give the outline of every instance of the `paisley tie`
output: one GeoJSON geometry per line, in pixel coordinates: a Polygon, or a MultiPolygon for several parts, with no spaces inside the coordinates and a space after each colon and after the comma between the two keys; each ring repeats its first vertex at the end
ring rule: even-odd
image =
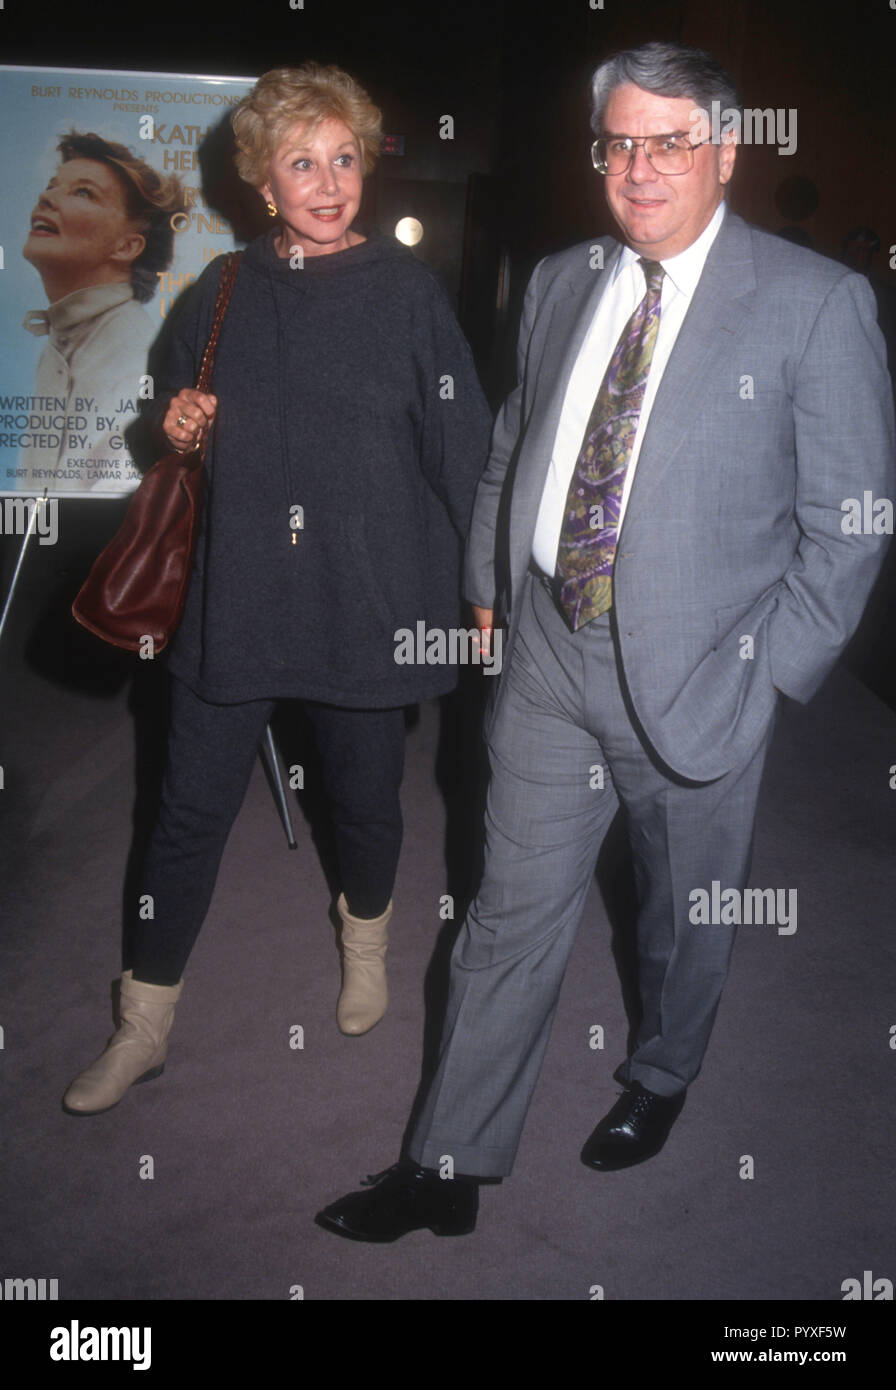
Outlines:
{"type": "Polygon", "coordinates": [[[648,290],[622,331],[591,411],[568,492],[557,557],[556,576],[559,603],[573,632],[612,607],[613,571],[624,482],[637,429],[659,325],[663,267],[656,262],[640,258],[648,290]]]}

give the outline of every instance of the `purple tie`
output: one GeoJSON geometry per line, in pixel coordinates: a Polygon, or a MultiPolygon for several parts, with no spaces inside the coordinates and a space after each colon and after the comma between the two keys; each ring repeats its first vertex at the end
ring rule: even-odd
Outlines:
{"type": "Polygon", "coordinates": [[[622,331],[591,411],[568,492],[558,548],[556,572],[559,602],[573,631],[611,608],[613,571],[624,482],[637,429],[660,320],[660,303],[664,270],[660,263],[640,258],[648,290],[622,331]]]}

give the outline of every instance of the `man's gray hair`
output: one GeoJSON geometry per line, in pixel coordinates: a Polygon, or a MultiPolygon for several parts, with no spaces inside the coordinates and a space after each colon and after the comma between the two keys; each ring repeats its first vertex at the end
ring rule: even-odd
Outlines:
{"type": "Polygon", "coordinates": [[[719,101],[721,110],[741,110],[740,96],[730,75],[705,51],[669,42],[651,42],[637,48],[622,51],[608,58],[596,69],[592,81],[592,106],[591,127],[596,135],[601,134],[605,109],[611,93],[618,86],[630,83],[656,95],[672,98],[689,98],[709,116],[712,101],[719,101]]]}

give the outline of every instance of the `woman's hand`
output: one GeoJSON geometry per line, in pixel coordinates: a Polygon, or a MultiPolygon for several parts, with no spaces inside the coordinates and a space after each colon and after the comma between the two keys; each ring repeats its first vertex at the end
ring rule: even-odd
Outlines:
{"type": "Polygon", "coordinates": [[[185,388],[174,396],[164,418],[162,428],[170,447],[179,452],[185,452],[194,448],[199,444],[203,430],[208,428],[214,419],[218,402],[215,396],[202,393],[192,388],[185,388]]]}

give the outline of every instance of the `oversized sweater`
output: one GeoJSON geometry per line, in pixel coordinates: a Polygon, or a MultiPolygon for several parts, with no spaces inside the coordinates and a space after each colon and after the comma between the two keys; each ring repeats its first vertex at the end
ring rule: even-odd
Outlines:
{"type": "MultiPolygon", "coordinates": [[[[451,305],[433,273],[393,238],[377,236],[341,252],[306,258],[301,269],[275,254],[273,230],[247,246],[219,340],[211,388],[219,403],[207,450],[208,491],[183,623],[172,644],[169,669],[203,698],[220,704],[262,698],[303,698],[356,708],[388,708],[443,694],[456,684],[456,666],[425,663],[421,642],[416,664],[396,657],[401,629],[448,631],[459,624],[459,563],[476,487],[487,458],[492,417],[451,305]]],[[[173,392],[195,383],[213,315],[221,262],[209,264],[174,327],[167,374],[156,400],[160,419],[173,392]]]]}

